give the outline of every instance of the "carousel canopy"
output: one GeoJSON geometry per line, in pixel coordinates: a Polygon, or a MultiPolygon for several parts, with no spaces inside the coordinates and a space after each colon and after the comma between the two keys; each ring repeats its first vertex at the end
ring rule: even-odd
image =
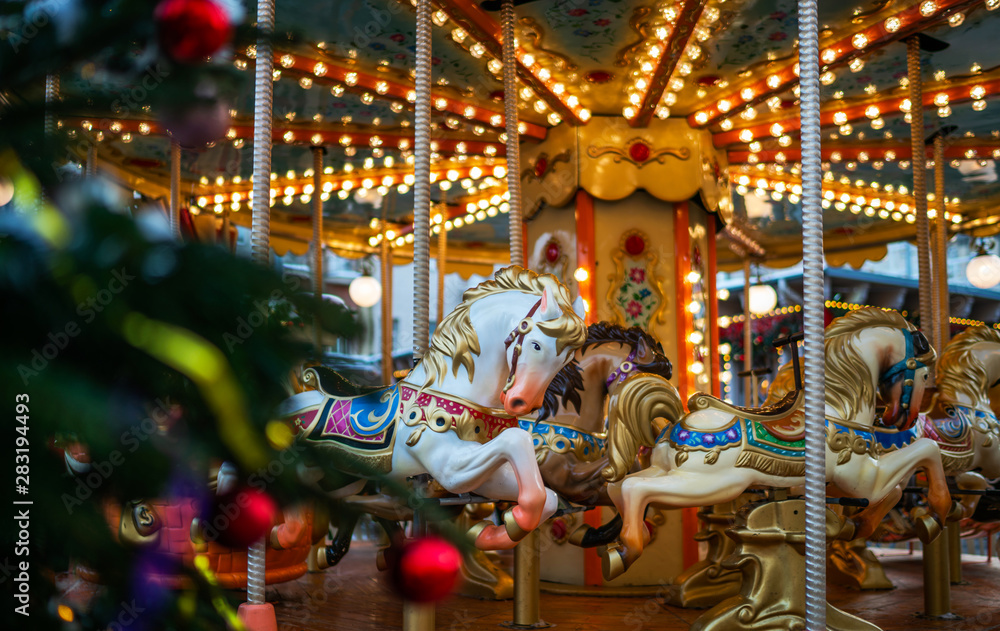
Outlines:
{"type": "MultiPolygon", "coordinates": [[[[615,116],[640,129],[656,118],[680,119],[693,129],[708,129],[729,178],[734,204],[724,218],[743,246],[779,265],[796,261],[801,251],[796,14],[793,0],[527,1],[516,6],[518,109],[522,146],[544,140],[557,126],[584,127],[600,116],[615,116]]],[[[825,219],[828,254],[836,264],[882,258],[888,243],[915,237],[910,138],[906,39],[920,33],[926,141],[939,134],[945,140],[945,203],[942,211],[929,185],[931,216],[943,211],[951,231],[983,236],[997,232],[999,190],[994,157],[1000,157],[1000,107],[992,99],[1000,89],[1000,56],[994,44],[996,0],[857,1],[820,4],[825,219]]],[[[302,253],[308,245],[312,195],[323,195],[327,244],[343,253],[361,255],[388,237],[402,254],[410,247],[415,38],[414,9],[410,2],[283,0],[277,3],[274,85],[275,111],[272,186],[275,249],[302,253]],[[322,190],[314,190],[310,146],[325,147],[322,190]]],[[[503,93],[499,10],[490,2],[440,0],[433,16],[433,198],[441,229],[449,230],[453,256],[479,261],[502,261],[508,241],[503,113],[503,93]]],[[[246,36],[227,54],[213,61],[236,78],[234,96],[221,98],[221,126],[210,144],[183,153],[182,188],[194,213],[227,212],[236,224],[248,225],[251,182],[254,47],[246,36]]],[[[60,123],[75,133],[98,140],[100,167],[146,195],[162,199],[168,191],[168,129],[194,125],[127,98],[119,108],[84,107],[60,123]]],[[[63,96],[86,92],[89,83],[108,80],[82,65],[63,78],[63,96]]],[[[251,22],[256,9],[231,2],[233,12],[251,22]]],[[[196,112],[197,120],[220,118],[216,110],[196,112]]],[[[720,264],[738,258],[721,249],[720,264]]]]}

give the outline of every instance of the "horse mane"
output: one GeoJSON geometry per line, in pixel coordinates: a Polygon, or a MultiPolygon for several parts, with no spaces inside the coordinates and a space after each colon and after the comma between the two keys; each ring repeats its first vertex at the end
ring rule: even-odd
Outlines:
{"type": "Polygon", "coordinates": [[[584,388],[582,371],[579,366],[579,362],[574,358],[570,363],[560,370],[550,383],[544,395],[542,404],[537,420],[540,422],[556,414],[560,405],[568,409],[571,405],[580,413],[582,404],[581,392],[584,388]]]}
{"type": "MultiPolygon", "coordinates": [[[[839,414],[841,419],[852,419],[856,417],[861,406],[865,404],[875,406],[875,386],[867,377],[869,369],[857,344],[858,335],[866,329],[874,327],[886,327],[909,331],[918,330],[915,326],[908,322],[898,312],[869,307],[850,312],[836,319],[826,328],[824,345],[826,358],[825,403],[839,414]]],[[[936,354],[932,347],[929,352],[915,359],[929,365],[934,361],[936,354]]]]}
{"type": "Polygon", "coordinates": [[[665,418],[670,425],[680,420],[684,414],[682,402],[676,388],[661,376],[645,373],[634,373],[626,379],[621,388],[611,396],[608,405],[608,419],[607,448],[608,466],[602,470],[602,477],[609,482],[616,482],[626,475],[634,462],[640,446],[653,447],[657,438],[654,421],[658,418],[665,418]]]}
{"type": "Polygon", "coordinates": [[[453,375],[457,376],[459,367],[465,367],[471,383],[474,375],[474,356],[480,355],[481,349],[477,334],[473,327],[470,314],[472,305],[482,299],[500,292],[515,291],[540,296],[549,288],[555,297],[561,313],[557,318],[544,322],[537,322],[536,326],[546,334],[556,338],[556,349],[559,354],[568,346],[579,346],[586,340],[586,326],[573,310],[571,297],[568,290],[552,274],[539,274],[521,267],[512,265],[497,271],[493,278],[465,291],[462,302],[440,322],[433,335],[428,349],[421,361],[424,365],[427,377],[423,387],[429,386],[448,373],[447,358],[451,357],[451,368],[453,375]]]}
{"type": "Polygon", "coordinates": [[[981,342],[1000,344],[1000,331],[987,326],[971,327],[956,335],[945,347],[937,364],[937,384],[941,400],[957,401],[959,395],[964,395],[972,401],[979,401],[984,398],[991,384],[987,383],[986,367],[978,360],[973,352],[973,347],[981,342]]]}
{"type": "Polygon", "coordinates": [[[672,375],[672,364],[665,355],[662,345],[658,339],[638,326],[626,327],[615,323],[607,322],[598,322],[588,326],[587,338],[580,350],[581,355],[594,346],[606,343],[619,343],[636,349],[641,340],[645,343],[653,354],[653,360],[644,364],[636,362],[636,367],[643,372],[657,374],[669,380],[672,375]]]}
{"type": "MultiPolygon", "coordinates": [[[[636,362],[636,367],[640,372],[656,374],[668,379],[672,376],[672,364],[665,356],[661,343],[652,335],[637,326],[627,328],[618,324],[602,321],[587,326],[587,339],[579,350],[581,356],[588,350],[596,346],[608,343],[618,343],[635,349],[642,339],[653,353],[653,359],[647,363],[636,362]]],[[[560,405],[568,409],[571,405],[580,413],[582,402],[581,393],[584,389],[583,376],[578,362],[575,358],[557,374],[546,391],[538,421],[554,416],[560,405]]]]}

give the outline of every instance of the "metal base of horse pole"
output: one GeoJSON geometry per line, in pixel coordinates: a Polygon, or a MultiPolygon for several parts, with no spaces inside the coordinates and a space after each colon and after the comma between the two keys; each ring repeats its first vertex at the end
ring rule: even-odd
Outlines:
{"type": "Polygon", "coordinates": [[[501,623],[501,626],[514,629],[540,629],[555,626],[541,620],[539,610],[540,581],[539,562],[539,544],[537,531],[532,531],[515,547],[514,566],[514,620],[501,623]]]}
{"type": "Polygon", "coordinates": [[[922,618],[942,620],[962,620],[961,616],[951,613],[949,557],[947,536],[939,536],[929,543],[923,544],[924,611],[918,615],[922,618]]]}
{"type": "Polygon", "coordinates": [[[723,561],[736,551],[736,543],[724,533],[733,525],[735,517],[733,502],[728,502],[698,511],[698,516],[704,527],[694,537],[696,541],[709,543],[706,557],[688,568],[677,577],[674,584],[668,587],[664,596],[664,602],[671,605],[686,608],[706,608],[711,607],[739,593],[742,580],[741,573],[736,569],[723,568],[723,561]]]}
{"type": "MultiPolygon", "coordinates": [[[[801,499],[785,499],[746,505],[736,515],[736,525],[727,534],[736,541],[737,550],[721,564],[724,569],[741,572],[742,580],[739,594],[729,598],[707,611],[692,624],[691,631],[721,631],[767,629],[804,628],[805,596],[802,586],[805,580],[804,544],[805,538],[805,502],[801,499]]],[[[879,627],[827,604],[827,631],[881,631],[879,627]]],[[[835,536],[843,525],[838,516],[828,511],[828,536],[835,536]]]]}
{"type": "Polygon", "coordinates": [[[237,612],[237,617],[243,624],[248,631],[277,631],[277,625],[275,612],[272,604],[268,603],[252,603],[244,602],[239,605],[237,612]]]}
{"type": "MultiPolygon", "coordinates": [[[[462,595],[487,600],[508,600],[513,598],[514,584],[513,577],[497,565],[488,553],[475,549],[469,552],[464,552],[461,573],[455,592],[462,595]]],[[[493,504],[467,505],[455,522],[458,531],[467,531],[477,522],[488,517],[493,504]]]]}
{"type": "Polygon", "coordinates": [[[868,547],[866,539],[857,539],[850,541],[832,541],[828,551],[827,574],[828,584],[836,584],[862,590],[885,590],[894,589],[894,585],[887,576],[881,563],[868,547]]]}
{"type": "Polygon", "coordinates": [[[403,623],[402,627],[403,631],[433,631],[435,628],[435,617],[436,609],[433,604],[421,604],[405,601],[403,608],[403,623]]]}
{"type": "Polygon", "coordinates": [[[950,584],[955,585],[967,584],[963,581],[962,568],[962,563],[961,536],[959,522],[953,521],[946,524],[944,536],[947,542],[949,561],[950,584]]]}

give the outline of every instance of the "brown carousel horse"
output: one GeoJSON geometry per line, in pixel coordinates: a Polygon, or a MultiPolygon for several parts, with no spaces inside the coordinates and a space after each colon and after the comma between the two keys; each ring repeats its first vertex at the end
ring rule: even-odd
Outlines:
{"type": "Polygon", "coordinates": [[[546,393],[536,421],[521,421],[522,427],[532,432],[537,459],[545,481],[564,498],[574,503],[587,506],[611,505],[600,470],[607,465],[604,447],[606,404],[609,396],[616,395],[625,379],[634,373],[655,374],[669,380],[672,370],[671,362],[665,357],[660,342],[639,327],[626,328],[616,324],[601,322],[589,325],[587,340],[577,352],[573,361],[557,374],[546,393]]]}

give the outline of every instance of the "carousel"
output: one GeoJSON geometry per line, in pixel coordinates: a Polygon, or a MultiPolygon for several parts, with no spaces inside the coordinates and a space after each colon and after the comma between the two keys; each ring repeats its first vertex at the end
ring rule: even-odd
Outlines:
{"type": "Polygon", "coordinates": [[[76,422],[37,420],[31,448],[57,458],[45,520],[101,539],[106,555],[43,535],[32,539],[33,589],[47,600],[16,600],[52,628],[407,629],[756,629],[1000,629],[993,544],[1000,524],[1000,267],[999,105],[998,0],[867,0],[856,3],[774,0],[280,0],[164,0],[142,10],[37,2],[0,22],[19,87],[0,91],[0,107],[37,126],[0,152],[0,242],[10,296],[63,296],[70,324],[4,307],[27,331],[10,343],[18,405],[55,396],[72,360],[94,397],[40,404],[34,418],[56,418],[94,399],[76,422]],[[23,241],[46,263],[20,264],[23,241]],[[111,208],[107,219],[88,221],[98,204],[111,208]]]}

